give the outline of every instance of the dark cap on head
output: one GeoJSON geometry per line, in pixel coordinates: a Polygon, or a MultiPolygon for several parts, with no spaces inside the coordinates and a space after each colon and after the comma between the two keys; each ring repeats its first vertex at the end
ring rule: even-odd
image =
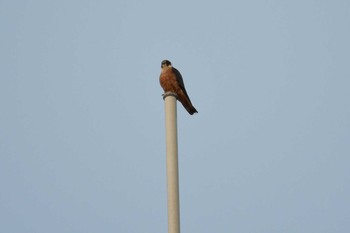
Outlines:
{"type": "Polygon", "coordinates": [[[168,60],[163,60],[161,63],[161,67],[163,65],[167,65],[167,66],[171,65],[171,62],[168,60]]]}

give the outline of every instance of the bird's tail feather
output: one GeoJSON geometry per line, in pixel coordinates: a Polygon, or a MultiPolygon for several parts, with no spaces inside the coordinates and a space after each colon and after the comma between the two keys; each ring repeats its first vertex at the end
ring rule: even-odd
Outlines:
{"type": "Polygon", "coordinates": [[[189,114],[192,115],[195,113],[199,113],[198,112],[195,107],[194,107],[189,99],[185,98],[183,99],[179,99],[179,100],[187,111],[188,111],[189,114]]]}

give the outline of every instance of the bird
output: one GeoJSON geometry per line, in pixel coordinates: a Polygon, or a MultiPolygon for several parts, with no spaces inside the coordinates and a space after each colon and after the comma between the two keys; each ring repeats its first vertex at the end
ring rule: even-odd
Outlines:
{"type": "Polygon", "coordinates": [[[191,115],[198,112],[194,106],[193,106],[187,93],[185,87],[181,73],[175,68],[174,68],[169,60],[163,60],[161,63],[161,70],[160,79],[159,77],[160,84],[164,91],[164,93],[168,92],[172,92],[176,94],[177,98],[188,112],[191,115]]]}

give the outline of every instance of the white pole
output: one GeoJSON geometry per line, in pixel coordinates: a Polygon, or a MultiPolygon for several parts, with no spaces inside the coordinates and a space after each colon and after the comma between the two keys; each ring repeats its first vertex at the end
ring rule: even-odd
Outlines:
{"type": "Polygon", "coordinates": [[[178,166],[178,155],[177,132],[177,105],[176,107],[177,95],[171,92],[166,92],[163,96],[165,103],[165,115],[166,137],[166,156],[167,178],[168,207],[168,233],[180,233],[180,222],[179,199],[179,189],[178,166]]]}

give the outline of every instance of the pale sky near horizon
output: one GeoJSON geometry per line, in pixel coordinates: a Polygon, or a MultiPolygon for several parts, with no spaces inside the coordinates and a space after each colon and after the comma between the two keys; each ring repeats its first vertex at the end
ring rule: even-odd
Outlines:
{"type": "Polygon", "coordinates": [[[199,113],[191,117],[178,103],[178,114],[181,227],[182,232],[297,233],[339,233],[350,232],[350,29],[350,2],[345,0],[325,1],[308,0],[298,1],[257,0],[243,1],[138,1],[116,0],[89,1],[0,0],[0,233],[110,233],[167,232],[165,157],[164,103],[159,82],[160,64],[163,59],[169,59],[182,74],[189,96],[199,113]]]}

